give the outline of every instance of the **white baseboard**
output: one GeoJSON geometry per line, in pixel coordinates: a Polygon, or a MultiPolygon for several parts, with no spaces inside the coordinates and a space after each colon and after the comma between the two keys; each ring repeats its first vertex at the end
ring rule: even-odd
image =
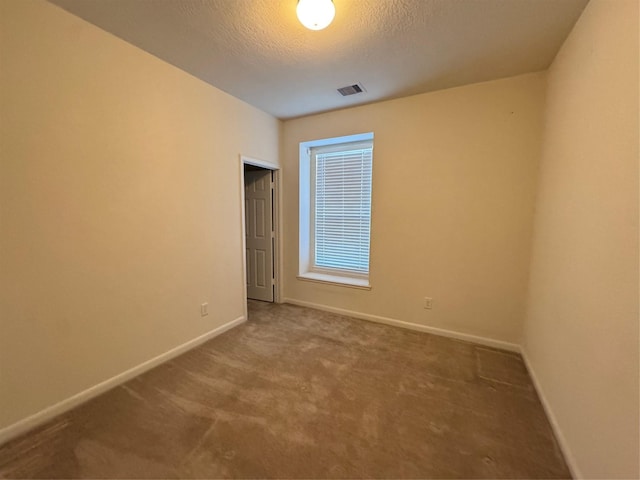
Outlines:
{"type": "Polygon", "coordinates": [[[549,420],[565,460],[574,479],[584,478],[578,466],[575,458],[572,454],[567,441],[562,431],[551,407],[546,397],[533,367],[524,348],[520,348],[520,352],[538,395],[545,411],[546,415],[549,420]]]}
{"type": "Polygon", "coordinates": [[[553,430],[563,455],[574,479],[583,478],[583,477],[572,454],[567,441],[560,427],[531,364],[524,349],[518,344],[472,335],[454,331],[412,323],[390,318],[353,311],[289,298],[285,298],[282,302],[320,310],[370,321],[433,334],[467,341],[487,346],[520,353],[523,359],[553,430]]]}
{"type": "Polygon", "coordinates": [[[166,352],[136,366],[89,388],[38,412],[0,430],[0,445],[50,420],[56,416],[69,410],[131,379],[159,365],[188,351],[246,321],[246,317],[242,316],[202,335],[180,345],[166,352]]]}
{"type": "Polygon", "coordinates": [[[384,324],[408,329],[447,337],[479,344],[495,348],[516,352],[520,352],[520,346],[517,344],[469,334],[404,321],[391,318],[348,310],[289,298],[284,298],[283,302],[295,305],[312,308],[342,315],[384,324]]]}
{"type": "MultiPolygon", "coordinates": [[[[240,317],[119,374],[0,430],[0,445],[6,442],[99,395],[159,365],[188,351],[246,321],[246,316],[240,317]]],[[[505,350],[517,352],[521,354],[554,432],[573,478],[583,478],[571,451],[529,360],[525,350],[516,344],[488,338],[412,323],[390,318],[312,303],[284,297],[283,302],[384,324],[462,340],[505,350]]]]}

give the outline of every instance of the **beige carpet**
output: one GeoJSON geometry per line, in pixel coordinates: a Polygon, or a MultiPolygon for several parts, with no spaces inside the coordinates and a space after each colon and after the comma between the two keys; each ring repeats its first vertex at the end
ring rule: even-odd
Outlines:
{"type": "Polygon", "coordinates": [[[293,306],[250,302],[250,321],[192,351],[114,389],[25,436],[0,447],[0,476],[7,478],[533,478],[569,477],[568,471],[520,356],[445,338],[362,321],[293,306]]]}

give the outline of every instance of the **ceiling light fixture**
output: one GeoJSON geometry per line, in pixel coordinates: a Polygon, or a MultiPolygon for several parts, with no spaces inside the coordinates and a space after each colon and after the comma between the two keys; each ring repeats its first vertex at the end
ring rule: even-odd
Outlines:
{"type": "Polygon", "coordinates": [[[333,21],[335,14],[335,7],[332,0],[298,0],[298,4],[296,10],[299,21],[307,28],[313,30],[321,30],[325,28],[333,21]]]}

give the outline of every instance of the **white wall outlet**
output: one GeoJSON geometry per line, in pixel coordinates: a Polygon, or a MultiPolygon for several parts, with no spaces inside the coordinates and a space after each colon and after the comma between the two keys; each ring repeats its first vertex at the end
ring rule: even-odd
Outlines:
{"type": "Polygon", "coordinates": [[[432,309],[433,305],[433,299],[430,297],[424,297],[424,309],[432,309]]]}
{"type": "Polygon", "coordinates": [[[201,304],[201,316],[205,316],[208,315],[208,303],[205,303],[201,304]]]}

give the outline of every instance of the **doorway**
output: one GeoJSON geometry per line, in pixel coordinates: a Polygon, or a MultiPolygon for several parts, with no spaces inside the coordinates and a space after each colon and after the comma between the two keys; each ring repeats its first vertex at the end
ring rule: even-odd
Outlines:
{"type": "Polygon", "coordinates": [[[246,299],[274,302],[278,300],[278,244],[277,240],[278,222],[277,193],[278,171],[276,166],[262,161],[241,157],[241,166],[243,185],[243,213],[245,280],[246,299]]]}

